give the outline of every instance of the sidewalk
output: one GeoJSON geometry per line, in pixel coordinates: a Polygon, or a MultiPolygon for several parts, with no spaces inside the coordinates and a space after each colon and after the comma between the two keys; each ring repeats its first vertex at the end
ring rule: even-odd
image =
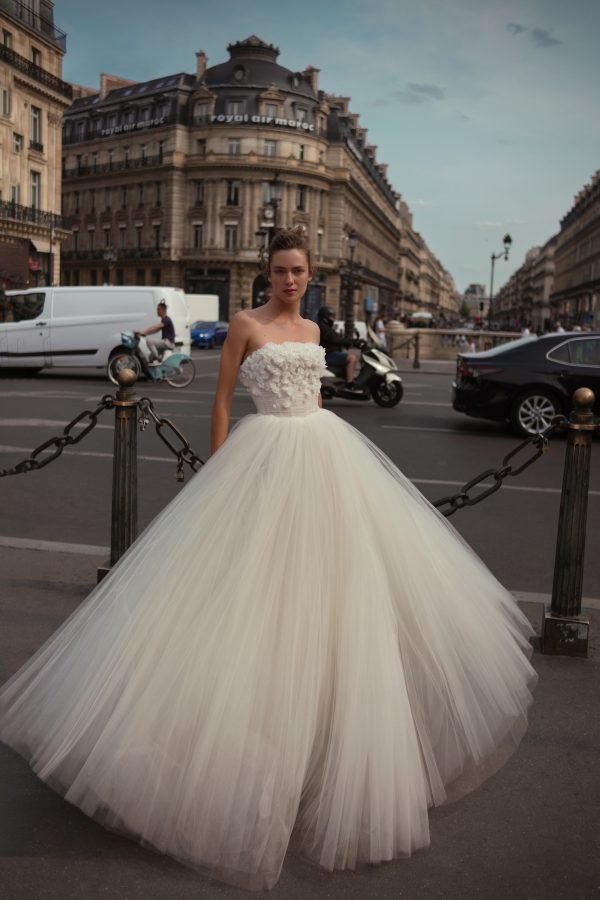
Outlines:
{"type": "Polygon", "coordinates": [[[411,352],[411,356],[408,360],[405,356],[401,357],[398,353],[394,357],[394,361],[399,371],[408,373],[411,372],[418,374],[420,373],[444,375],[448,377],[454,376],[456,369],[456,360],[444,360],[420,359],[420,367],[417,369],[413,368],[413,357],[411,352]]]}
{"type": "MultiPolygon", "coordinates": [[[[593,609],[590,658],[585,660],[533,655],[540,677],[528,732],[518,752],[499,773],[459,802],[430,812],[432,846],[409,859],[351,872],[330,874],[288,855],[279,884],[268,896],[274,900],[439,900],[586,900],[600,895],[600,611],[593,609]]],[[[211,882],[198,874],[100,828],[38,781],[21,758],[0,744],[0,897],[4,900],[180,900],[235,900],[252,894],[211,882]]],[[[105,556],[0,547],[0,684],[25,660],[94,587],[96,569],[105,556]]],[[[521,605],[538,630],[543,605],[527,601],[521,605]]]]}

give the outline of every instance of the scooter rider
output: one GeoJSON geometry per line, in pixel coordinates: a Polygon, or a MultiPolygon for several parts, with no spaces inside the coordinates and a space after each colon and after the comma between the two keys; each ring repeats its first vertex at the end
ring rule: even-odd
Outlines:
{"type": "Polygon", "coordinates": [[[334,330],[335,312],[331,306],[321,306],[317,314],[317,321],[320,331],[320,344],[325,350],[325,361],[327,366],[344,366],[346,374],[346,387],[351,390],[356,389],[353,380],[357,359],[355,355],[347,352],[344,348],[350,346],[350,342],[334,330]]]}
{"type": "Polygon", "coordinates": [[[143,331],[136,333],[142,336],[152,335],[161,332],[161,338],[150,338],[147,342],[148,349],[150,354],[149,365],[158,365],[160,357],[167,349],[173,350],[175,346],[175,329],[172,320],[167,314],[167,305],[164,300],[159,302],[157,309],[157,314],[161,319],[160,323],[149,327],[143,331]]]}

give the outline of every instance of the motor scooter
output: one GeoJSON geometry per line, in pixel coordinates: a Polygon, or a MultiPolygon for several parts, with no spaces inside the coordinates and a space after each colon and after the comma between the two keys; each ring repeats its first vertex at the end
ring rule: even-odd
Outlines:
{"type": "Polygon", "coordinates": [[[377,405],[387,408],[397,405],[403,397],[403,388],[401,376],[390,356],[380,349],[370,346],[364,340],[356,343],[361,352],[360,367],[354,379],[354,388],[346,387],[346,377],[345,366],[329,366],[321,379],[321,394],[324,400],[336,397],[362,402],[373,399],[377,405]]]}
{"type": "Polygon", "coordinates": [[[114,384],[118,384],[117,376],[119,369],[128,368],[133,370],[139,378],[142,373],[149,379],[156,381],[165,381],[173,387],[185,387],[193,382],[195,375],[195,369],[193,361],[188,354],[168,350],[164,353],[161,361],[156,364],[150,364],[149,359],[150,355],[145,337],[137,333],[130,333],[122,332],[121,337],[122,348],[111,354],[107,369],[108,377],[114,384]]]}

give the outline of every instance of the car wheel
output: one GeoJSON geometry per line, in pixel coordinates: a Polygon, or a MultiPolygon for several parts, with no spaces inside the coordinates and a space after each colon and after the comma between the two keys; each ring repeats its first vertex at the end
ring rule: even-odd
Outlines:
{"type": "Polygon", "coordinates": [[[513,429],[521,436],[528,437],[539,434],[551,425],[554,417],[561,413],[560,405],[555,395],[543,389],[531,389],[519,395],[513,403],[510,418],[513,429]]]}

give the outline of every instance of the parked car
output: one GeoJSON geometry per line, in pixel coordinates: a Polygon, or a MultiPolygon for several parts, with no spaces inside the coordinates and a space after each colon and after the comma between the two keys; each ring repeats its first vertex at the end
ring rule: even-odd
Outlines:
{"type": "Polygon", "coordinates": [[[222,346],[226,338],[229,326],[227,322],[222,321],[212,322],[197,321],[191,327],[191,342],[193,346],[214,348],[218,346],[222,346]]]}
{"type": "Polygon", "coordinates": [[[457,360],[456,379],[453,384],[452,402],[454,409],[472,416],[498,421],[508,421],[519,435],[529,436],[538,433],[550,425],[553,417],[561,413],[568,415],[572,407],[572,394],[580,387],[592,388],[596,397],[594,412],[600,415],[600,333],[577,333],[559,333],[521,338],[480,353],[459,353],[457,360]]]}

